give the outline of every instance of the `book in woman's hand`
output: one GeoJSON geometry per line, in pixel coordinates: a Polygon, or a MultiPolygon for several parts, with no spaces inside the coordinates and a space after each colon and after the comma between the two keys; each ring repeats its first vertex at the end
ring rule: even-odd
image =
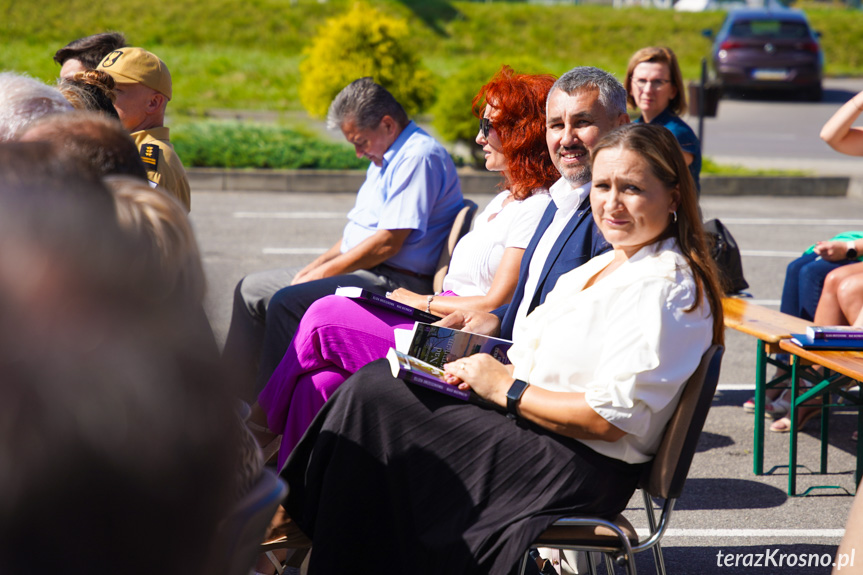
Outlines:
{"type": "Polygon", "coordinates": [[[403,347],[402,333],[395,337],[398,343],[397,348],[409,355],[437,367],[441,367],[446,363],[478,353],[487,353],[505,365],[510,363],[506,352],[513,343],[509,340],[448,328],[417,322],[414,327],[410,339],[409,347],[403,347]]]}
{"type": "Polygon", "coordinates": [[[386,357],[389,362],[393,376],[408,382],[441,392],[465,401],[470,399],[471,394],[470,390],[460,390],[457,386],[447,383],[444,378],[444,371],[439,368],[391,348],[386,357]]]}

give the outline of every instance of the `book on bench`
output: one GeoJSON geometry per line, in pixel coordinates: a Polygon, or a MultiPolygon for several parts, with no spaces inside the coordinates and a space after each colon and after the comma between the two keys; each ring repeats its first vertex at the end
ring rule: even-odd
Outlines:
{"type": "Polygon", "coordinates": [[[406,316],[418,321],[429,322],[435,322],[443,318],[411,306],[391,299],[383,295],[355,286],[343,286],[336,289],[334,294],[363,301],[368,303],[406,316]]]}
{"type": "Polygon", "coordinates": [[[855,351],[863,351],[863,339],[848,338],[840,339],[813,338],[806,334],[791,334],[791,341],[797,345],[806,349],[836,350],[855,351]]]}
{"type": "Polygon", "coordinates": [[[819,339],[852,339],[863,340],[863,327],[843,326],[808,326],[806,334],[809,338],[814,340],[819,339]]]}

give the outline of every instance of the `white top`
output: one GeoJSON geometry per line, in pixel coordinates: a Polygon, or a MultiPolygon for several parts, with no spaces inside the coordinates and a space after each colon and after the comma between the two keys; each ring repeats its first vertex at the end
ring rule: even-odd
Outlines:
{"type": "Polygon", "coordinates": [[[549,390],[565,392],[583,392],[587,402],[594,411],[627,434],[617,441],[580,440],[599,453],[631,463],[645,462],[652,458],[686,381],[699,365],[702,356],[712,343],[713,325],[706,298],[693,312],[684,312],[694,303],[696,285],[686,260],[681,255],[673,238],[644,248],[608,276],[584,290],[585,283],[613,260],[613,251],[601,255],[561,277],[544,302],[518,326],[509,356],[515,366],[514,377],[549,390]]]}
{"type": "Polygon", "coordinates": [[[525,283],[524,294],[519,305],[514,321],[513,334],[515,332],[519,324],[527,315],[544,266],[553,246],[567,224],[577,212],[578,208],[590,192],[591,182],[575,189],[565,178],[561,178],[550,187],[550,197],[557,207],[553,220],[542,236],[530,260],[527,279],[525,283]]]}
{"type": "Polygon", "coordinates": [[[538,224],[551,198],[546,190],[538,190],[532,196],[520,201],[512,201],[503,207],[503,203],[510,193],[506,190],[494,197],[482,213],[475,217],[473,229],[459,240],[454,250],[449,269],[443,283],[443,289],[452,291],[461,296],[481,296],[487,294],[506,248],[526,248],[536,230],[538,224]]]}

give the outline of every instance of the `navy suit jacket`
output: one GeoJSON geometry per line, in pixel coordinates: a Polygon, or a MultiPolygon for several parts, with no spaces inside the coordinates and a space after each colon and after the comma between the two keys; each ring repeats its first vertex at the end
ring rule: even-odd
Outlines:
{"type": "MultiPolygon", "coordinates": [[[[548,293],[552,290],[560,276],[578,267],[593,257],[609,250],[610,246],[596,227],[591,213],[589,196],[582,202],[555,242],[543,267],[537,288],[530,302],[528,313],[544,301],[548,293]]],[[[523,256],[520,268],[519,279],[511,303],[497,309],[492,312],[501,319],[500,337],[512,340],[512,332],[517,311],[525,295],[524,291],[530,263],[539,241],[551,223],[558,207],[551,201],[548,206],[523,256]]]]}

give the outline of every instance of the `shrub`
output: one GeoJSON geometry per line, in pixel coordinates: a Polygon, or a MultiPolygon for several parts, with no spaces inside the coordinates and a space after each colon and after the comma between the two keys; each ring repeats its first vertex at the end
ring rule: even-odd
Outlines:
{"type": "MultiPolygon", "coordinates": [[[[464,143],[471,152],[474,163],[480,166],[483,161],[482,152],[475,142],[478,130],[478,120],[471,107],[473,99],[479,91],[501,68],[501,63],[496,61],[482,60],[467,65],[444,81],[441,86],[438,98],[432,110],[433,116],[433,126],[443,140],[452,143],[464,143]]],[[[516,58],[507,63],[520,73],[543,74],[552,73],[540,64],[527,58],[516,58]]]]}
{"type": "Polygon", "coordinates": [[[300,65],[300,101],[311,116],[321,118],[326,115],[329,105],[340,90],[357,78],[369,76],[390,91],[410,115],[416,114],[430,105],[434,98],[435,91],[432,74],[422,66],[411,42],[412,35],[405,20],[388,16],[365,4],[357,3],[349,12],[328,20],[304,52],[306,58],[300,65]]]}
{"type": "Polygon", "coordinates": [[[250,124],[235,122],[206,121],[185,124],[172,128],[171,139],[177,153],[186,167],[270,168],[279,169],[359,169],[368,167],[368,160],[358,158],[349,145],[324,142],[315,137],[293,130],[274,125],[250,124]]]}

